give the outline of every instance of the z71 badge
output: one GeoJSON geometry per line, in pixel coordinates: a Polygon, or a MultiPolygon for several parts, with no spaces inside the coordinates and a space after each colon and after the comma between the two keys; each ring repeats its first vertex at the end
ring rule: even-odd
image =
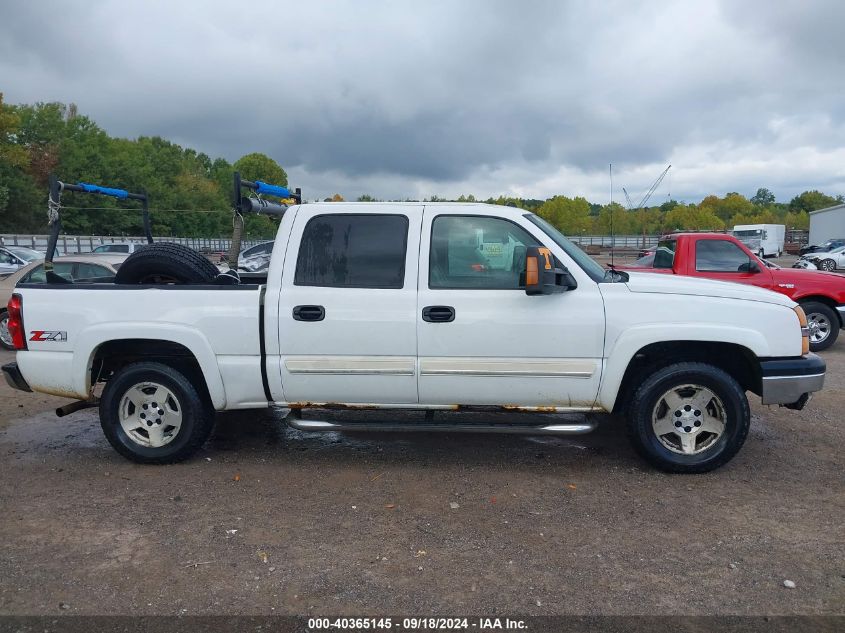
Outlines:
{"type": "Polygon", "coordinates": [[[67,341],[67,331],[31,331],[30,341],[39,342],[63,342],[67,341]]]}

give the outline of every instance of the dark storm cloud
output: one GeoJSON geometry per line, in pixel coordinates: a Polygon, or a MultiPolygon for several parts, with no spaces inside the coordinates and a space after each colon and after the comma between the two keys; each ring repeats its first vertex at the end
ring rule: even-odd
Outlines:
{"type": "Polygon", "coordinates": [[[760,185],[787,192],[821,183],[845,189],[845,175],[836,163],[845,144],[845,99],[835,84],[845,71],[834,37],[845,13],[842,2],[563,3],[559,2],[399,2],[225,3],[114,2],[28,3],[4,9],[0,28],[0,86],[9,102],[72,101],[114,135],[161,135],[231,161],[250,151],[264,151],[301,177],[316,194],[332,193],[338,182],[356,192],[402,197],[433,188],[487,195],[507,189],[541,197],[558,192],[593,194],[602,191],[608,161],[629,172],[633,188],[646,188],[660,163],[675,162],[678,182],[689,196],[727,190],[751,191],[760,185]],[[793,151],[806,172],[793,183],[796,171],[772,161],[793,151]]]}

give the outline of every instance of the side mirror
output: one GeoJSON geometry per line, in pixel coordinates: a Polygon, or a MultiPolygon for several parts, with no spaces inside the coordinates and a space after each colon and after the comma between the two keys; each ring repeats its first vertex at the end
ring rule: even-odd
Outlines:
{"type": "Polygon", "coordinates": [[[526,294],[531,295],[554,294],[577,288],[577,282],[565,267],[557,267],[557,262],[548,248],[535,246],[527,247],[526,256],[526,262],[524,274],[524,285],[526,294]]]}
{"type": "Polygon", "coordinates": [[[756,262],[749,260],[749,262],[741,264],[738,268],[738,272],[750,273],[753,274],[760,273],[761,271],[760,267],[756,262]]]}

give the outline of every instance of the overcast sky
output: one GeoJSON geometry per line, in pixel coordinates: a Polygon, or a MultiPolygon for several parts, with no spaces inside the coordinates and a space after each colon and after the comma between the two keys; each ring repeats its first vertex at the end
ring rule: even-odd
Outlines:
{"type": "Polygon", "coordinates": [[[9,103],[72,102],[114,136],[157,135],[231,161],[256,150],[279,161],[309,200],[339,192],[349,200],[365,192],[383,198],[513,195],[542,199],[559,193],[605,203],[609,196],[608,163],[614,163],[615,200],[624,185],[633,196],[641,195],[669,162],[674,166],[653,199],[697,201],[707,194],[738,191],[750,197],[760,185],[770,188],[782,202],[807,188],[845,194],[845,50],[842,43],[845,3],[841,0],[736,0],[692,2],[561,1],[296,2],[111,0],[74,2],[3,0],[0,15],[0,89],[9,103]]]}

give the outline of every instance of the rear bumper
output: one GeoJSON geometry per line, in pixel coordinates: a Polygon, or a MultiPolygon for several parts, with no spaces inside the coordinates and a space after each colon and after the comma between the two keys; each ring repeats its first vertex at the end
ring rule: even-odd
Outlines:
{"type": "Polygon", "coordinates": [[[762,404],[800,405],[794,408],[802,408],[808,399],[810,393],[821,390],[824,384],[826,366],[823,360],[817,355],[811,353],[804,356],[787,358],[767,359],[760,362],[762,378],[762,404]]]}
{"type": "Polygon", "coordinates": [[[22,375],[16,363],[10,363],[2,366],[3,374],[8,385],[17,390],[28,392],[32,391],[30,387],[22,375]]]}

